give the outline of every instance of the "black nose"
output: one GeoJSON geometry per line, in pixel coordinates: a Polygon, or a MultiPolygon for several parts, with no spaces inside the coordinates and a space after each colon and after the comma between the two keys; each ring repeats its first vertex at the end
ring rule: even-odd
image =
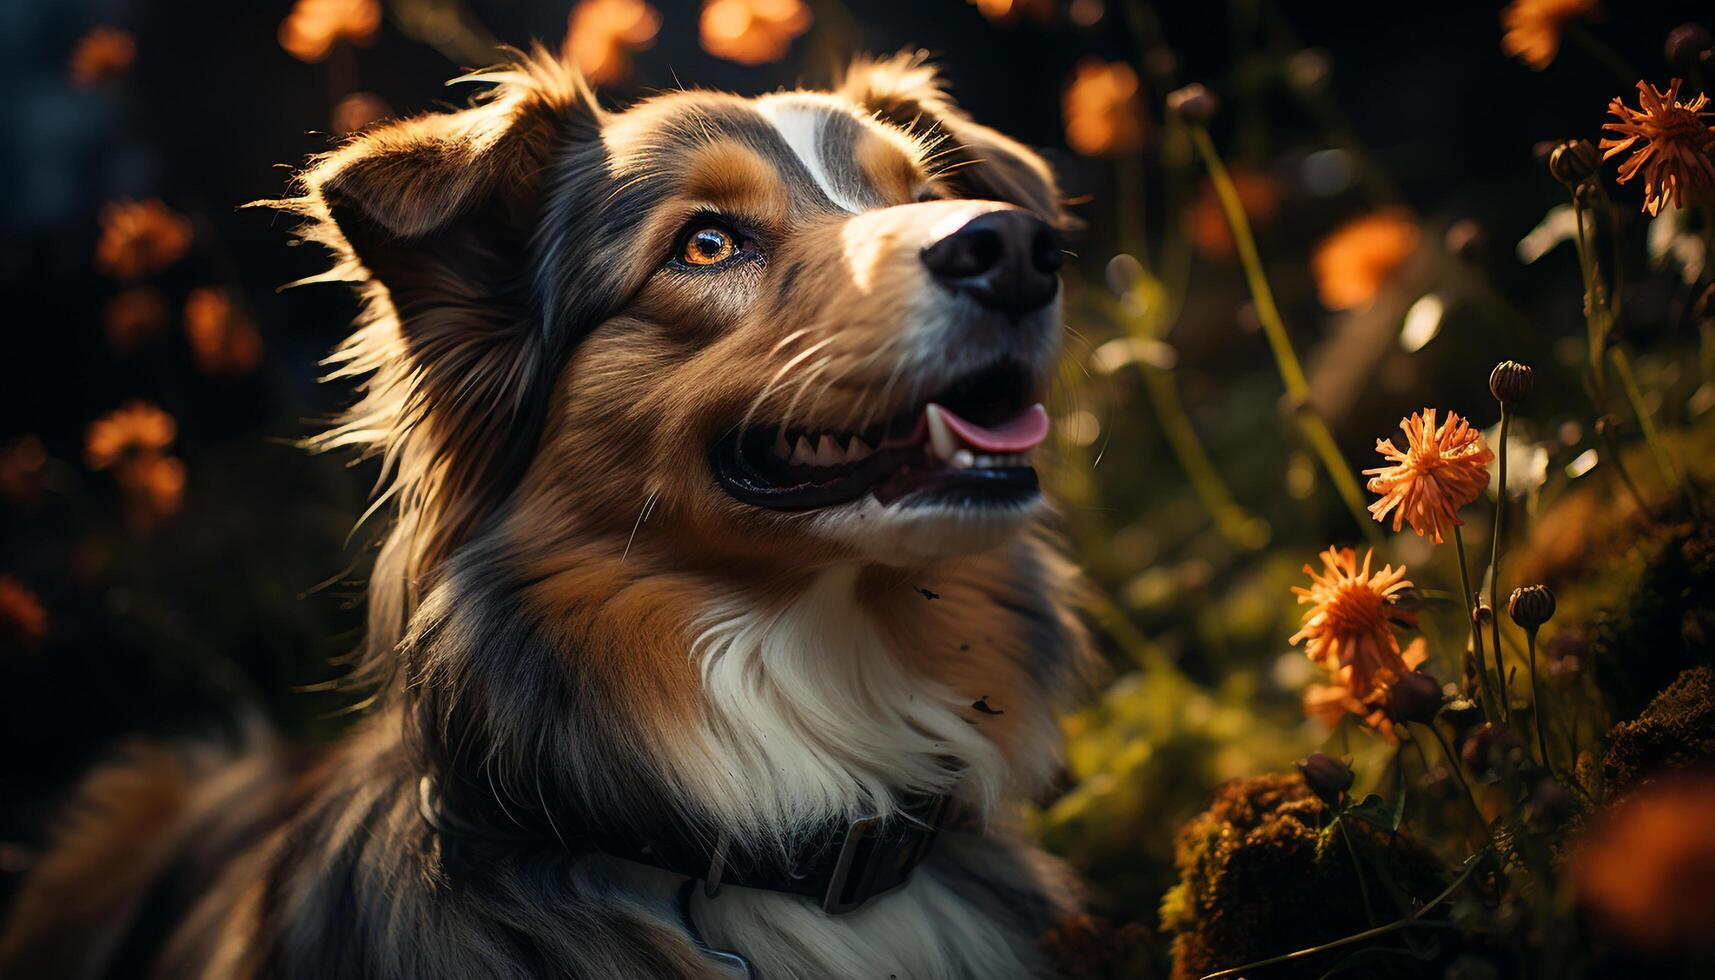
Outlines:
{"type": "Polygon", "coordinates": [[[922,250],[922,260],[931,273],[951,289],[968,295],[986,307],[1016,318],[1047,305],[1056,295],[1062,255],[1058,236],[1045,221],[1026,211],[1009,209],[989,212],[972,219],[957,230],[922,250]]]}

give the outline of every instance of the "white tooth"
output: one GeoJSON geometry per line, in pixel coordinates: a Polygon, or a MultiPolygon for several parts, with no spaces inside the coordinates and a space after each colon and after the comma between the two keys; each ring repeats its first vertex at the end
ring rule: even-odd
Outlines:
{"type": "Polygon", "coordinates": [[[838,465],[844,460],[844,453],[830,435],[824,434],[820,437],[819,445],[815,457],[816,466],[833,466],[838,465]]]}
{"type": "Polygon", "coordinates": [[[939,406],[930,403],[925,410],[929,439],[933,453],[944,460],[952,460],[959,445],[958,441],[942,416],[939,406]]]}
{"type": "Polygon", "coordinates": [[[869,446],[859,436],[853,436],[850,441],[846,459],[853,462],[866,458],[873,453],[873,449],[869,446]]]}
{"type": "Polygon", "coordinates": [[[786,440],[784,432],[777,430],[777,434],[772,448],[775,455],[784,460],[789,459],[792,453],[791,447],[786,440]]]}
{"type": "Polygon", "coordinates": [[[793,465],[814,465],[816,453],[805,436],[799,436],[790,460],[793,465]]]}
{"type": "Polygon", "coordinates": [[[970,468],[977,463],[977,459],[969,450],[963,449],[959,449],[952,454],[950,461],[953,466],[961,469],[970,468]]]}

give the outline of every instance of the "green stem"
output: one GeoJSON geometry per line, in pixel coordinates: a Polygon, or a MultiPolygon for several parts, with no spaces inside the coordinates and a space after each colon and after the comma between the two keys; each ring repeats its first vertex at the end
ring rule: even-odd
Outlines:
{"type": "Polygon", "coordinates": [[[1480,628],[1473,602],[1474,592],[1471,583],[1460,526],[1456,524],[1453,528],[1467,624],[1470,630],[1473,652],[1477,662],[1479,685],[1479,696],[1486,719],[1497,719],[1493,706],[1493,698],[1480,628]]]}
{"type": "Polygon", "coordinates": [[[1544,706],[1539,687],[1536,660],[1536,645],[1537,629],[1531,628],[1526,630],[1530,685],[1531,685],[1533,720],[1542,762],[1552,778],[1556,775],[1546,742],[1544,715],[1544,706]]]}
{"type": "Polygon", "coordinates": [[[1698,513],[1699,509],[1695,495],[1687,490],[1666,448],[1665,444],[1645,403],[1631,366],[1630,360],[1623,348],[1616,346],[1609,349],[1609,354],[1621,379],[1623,389],[1637,419],[1653,458],[1670,492],[1684,492],[1693,513],[1698,513]]]}
{"type": "Polygon", "coordinates": [[[1495,456],[1497,469],[1501,470],[1501,492],[1495,496],[1495,522],[1494,537],[1489,547],[1489,619],[1490,637],[1494,638],[1495,660],[1495,671],[1501,675],[1501,707],[1502,717],[1513,715],[1513,695],[1507,690],[1505,658],[1501,653],[1501,528],[1506,519],[1506,440],[1507,426],[1513,422],[1513,414],[1506,411],[1506,403],[1501,404],[1501,446],[1495,456]]]}
{"type": "Polygon", "coordinates": [[[1466,867],[1446,889],[1421,908],[1391,923],[1312,947],[1204,975],[1200,980],[1223,980],[1260,970],[1266,967],[1315,955],[1333,949],[1385,935],[1411,926],[1454,894],[1470,877],[1479,865],[1480,852],[1467,860],[1466,867]]]}
{"type": "Polygon", "coordinates": [[[1592,57],[1614,72],[1622,84],[1630,86],[1635,84],[1640,75],[1622,56],[1581,23],[1570,21],[1561,26],[1563,35],[1569,38],[1592,57]]]}
{"type": "Polygon", "coordinates": [[[1189,125],[1192,140],[1204,162],[1230,228],[1258,316],[1301,429],[1327,471],[1334,486],[1360,528],[1375,545],[1383,542],[1381,533],[1367,511],[1361,489],[1341,455],[1326,422],[1312,404],[1309,383],[1294,350],[1270,286],[1238,192],[1205,127],[1189,125]]]}
{"type": "Polygon", "coordinates": [[[1169,372],[1150,365],[1140,365],[1147,392],[1157,419],[1173,451],[1199,499],[1214,521],[1219,532],[1235,546],[1247,551],[1255,551],[1266,543],[1267,533],[1260,521],[1238,505],[1203,446],[1185,410],[1172,376],[1169,372]]]}
{"type": "Polygon", "coordinates": [[[1640,491],[1625,465],[1619,444],[1612,430],[1612,426],[1603,425],[1600,434],[1609,459],[1613,462],[1613,470],[1638,507],[1639,513],[1647,519],[1651,519],[1652,513],[1640,491]]]}

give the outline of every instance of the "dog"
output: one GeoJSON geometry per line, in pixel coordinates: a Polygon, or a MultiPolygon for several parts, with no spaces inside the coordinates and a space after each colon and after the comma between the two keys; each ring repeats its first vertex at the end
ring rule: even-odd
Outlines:
{"type": "Polygon", "coordinates": [[[91,775],[21,893],[0,947],[4,977],[311,978],[1030,978],[1052,976],[1039,937],[1079,905],[1076,879],[1019,830],[1011,802],[1048,794],[1059,771],[1056,712],[1086,684],[1092,655],[1074,609],[1078,577],[1056,546],[1034,466],[1050,425],[1043,405],[1061,346],[1060,232],[1072,222],[1042,158],[958,109],[920,55],[857,61],[833,89],[741,96],[681,90],[610,111],[574,70],[538,49],[471,80],[488,86],[468,108],[378,124],[308,163],[281,207],[336,258],[328,279],[359,283],[365,310],[330,373],[357,384],[357,401],[312,447],[380,457],[376,510],[389,516],[370,577],[367,633],[353,676],[374,691],[365,719],[337,746],[306,750],[254,737],[241,750],[153,745],[91,775]]]}

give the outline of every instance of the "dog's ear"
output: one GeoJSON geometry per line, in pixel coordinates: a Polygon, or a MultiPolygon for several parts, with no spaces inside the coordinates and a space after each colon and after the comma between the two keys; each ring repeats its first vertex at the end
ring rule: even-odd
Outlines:
{"type": "Polygon", "coordinates": [[[946,174],[947,181],[971,197],[999,200],[1031,209],[1060,228],[1077,224],[1066,211],[1052,170],[1038,154],[996,130],[974,121],[952,101],[934,67],[927,63],[926,54],[906,52],[887,59],[859,58],[850,66],[837,86],[839,93],[895,125],[926,139],[932,147],[932,171],[946,174]]]}
{"type": "Polygon", "coordinates": [[[532,254],[547,199],[559,185],[599,171],[601,111],[576,70],[538,49],[511,68],[466,78],[494,85],[469,108],[381,124],[315,160],[299,176],[300,196],[275,204],[308,219],[299,234],[331,248],[340,264],[324,278],[367,281],[364,324],[335,355],[335,377],[363,377],[360,400],[332,429],[309,443],[314,448],[351,448],[384,458],[383,495],[399,500],[401,526],[411,525],[399,575],[415,589],[422,575],[439,563],[510,490],[529,461],[555,367],[553,313],[544,308],[532,254]]]}

